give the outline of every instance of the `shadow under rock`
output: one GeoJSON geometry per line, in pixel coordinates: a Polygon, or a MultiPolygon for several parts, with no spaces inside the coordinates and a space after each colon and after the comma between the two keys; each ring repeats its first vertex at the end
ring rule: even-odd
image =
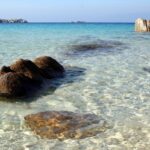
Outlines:
{"type": "Polygon", "coordinates": [[[40,89],[36,90],[36,92],[32,92],[32,95],[30,95],[27,97],[11,98],[12,99],[8,98],[2,97],[1,96],[0,101],[11,102],[25,102],[29,103],[33,101],[35,101],[40,97],[53,94],[59,87],[63,85],[64,86],[66,86],[73,83],[78,81],[79,82],[83,80],[83,76],[85,75],[85,71],[86,69],[78,67],[73,67],[69,66],[65,68],[65,73],[64,77],[60,78],[56,78],[49,80],[45,80],[40,89]]]}

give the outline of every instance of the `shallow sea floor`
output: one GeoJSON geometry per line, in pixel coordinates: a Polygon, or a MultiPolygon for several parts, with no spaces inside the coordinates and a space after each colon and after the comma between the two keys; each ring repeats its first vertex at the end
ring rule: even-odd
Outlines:
{"type": "Polygon", "coordinates": [[[134,33],[134,24],[28,24],[26,25],[0,25],[0,65],[7,65],[19,58],[24,58],[33,59],[38,56],[43,55],[48,55],[53,57],[63,64],[66,69],[66,77],[52,82],[52,87],[39,96],[30,99],[30,102],[7,102],[5,98],[0,98],[0,150],[47,150],[51,149],[58,150],[141,150],[150,150],[150,72],[148,71],[150,67],[150,34],[146,33],[134,33]],[[63,111],[69,111],[81,113],[91,113],[104,118],[109,126],[105,131],[100,133],[95,136],[82,139],[50,140],[46,139],[42,139],[36,135],[24,126],[24,116],[30,114],[48,110],[63,111]],[[72,45],[83,43],[91,43],[94,42],[107,45],[102,48],[74,53],[71,46],[72,45]],[[112,44],[112,41],[120,42],[121,44],[108,48],[107,43],[112,44]]]}

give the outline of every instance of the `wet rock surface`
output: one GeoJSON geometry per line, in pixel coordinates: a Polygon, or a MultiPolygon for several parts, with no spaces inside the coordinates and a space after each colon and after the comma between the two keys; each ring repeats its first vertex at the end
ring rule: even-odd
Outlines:
{"type": "MultiPolygon", "coordinates": [[[[47,74],[51,77],[50,79],[58,77],[59,74],[63,75],[65,70],[64,69],[56,60],[52,58],[47,56],[43,56],[36,59],[36,63],[35,63],[30,60],[21,59],[17,60],[17,61],[9,66],[3,66],[0,70],[0,96],[8,97],[10,98],[26,96],[32,95],[32,93],[36,93],[42,86],[41,85],[48,79],[47,74]],[[37,63],[38,65],[35,64],[37,63]]],[[[51,82],[46,82],[49,83],[51,82]]]]}
{"type": "Polygon", "coordinates": [[[62,77],[65,70],[64,70],[63,66],[59,64],[56,60],[50,57],[46,56],[41,56],[43,57],[39,57],[34,60],[35,65],[39,67],[41,70],[43,78],[44,77],[49,79],[57,77],[62,77]]]}
{"type": "Polygon", "coordinates": [[[23,59],[20,59],[18,60],[13,64],[10,66],[10,69],[15,72],[21,73],[25,76],[33,80],[40,81],[42,80],[42,78],[40,70],[32,61],[23,59]]]}
{"type": "Polygon", "coordinates": [[[105,131],[108,127],[108,125],[105,120],[101,118],[101,119],[97,116],[93,114],[81,114],[72,112],[64,111],[45,111],[47,112],[42,112],[25,116],[25,118],[26,126],[30,128],[30,129],[42,138],[55,139],[62,139],[73,138],[77,139],[84,138],[97,135],[97,134],[105,131]]]}
{"type": "Polygon", "coordinates": [[[30,79],[25,77],[23,74],[10,72],[6,74],[5,74],[2,76],[0,76],[0,93],[1,91],[0,95],[3,96],[9,97],[22,96],[27,94],[28,87],[31,86],[30,83],[30,79]]]}

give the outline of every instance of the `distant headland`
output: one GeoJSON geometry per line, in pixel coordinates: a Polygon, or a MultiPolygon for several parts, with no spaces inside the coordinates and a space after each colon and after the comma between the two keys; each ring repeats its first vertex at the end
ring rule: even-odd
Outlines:
{"type": "Polygon", "coordinates": [[[77,24],[75,23],[79,24],[84,23],[88,23],[84,21],[73,21],[70,23],[74,23],[77,24]]]}
{"type": "Polygon", "coordinates": [[[0,19],[0,23],[28,23],[28,21],[23,19],[0,19]]]}

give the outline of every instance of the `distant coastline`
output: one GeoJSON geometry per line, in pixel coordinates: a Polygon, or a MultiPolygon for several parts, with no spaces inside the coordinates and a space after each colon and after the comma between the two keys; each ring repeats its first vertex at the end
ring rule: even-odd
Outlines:
{"type": "Polygon", "coordinates": [[[34,24],[134,24],[134,22],[83,22],[85,23],[81,22],[82,23],[78,22],[29,22],[27,23],[34,24]]]}
{"type": "Polygon", "coordinates": [[[28,21],[24,19],[0,19],[0,23],[28,23],[28,21]]]}
{"type": "Polygon", "coordinates": [[[7,23],[5,24],[10,23],[8,24],[15,23],[25,23],[36,24],[40,24],[38,23],[43,24],[134,24],[134,22],[108,22],[110,21],[105,22],[101,21],[97,22],[83,21],[68,21],[60,22],[56,21],[58,22],[53,21],[49,21],[45,22],[39,21],[31,22],[33,21],[28,22],[27,20],[23,19],[1,19],[0,17],[0,24],[4,24],[7,23]]]}

